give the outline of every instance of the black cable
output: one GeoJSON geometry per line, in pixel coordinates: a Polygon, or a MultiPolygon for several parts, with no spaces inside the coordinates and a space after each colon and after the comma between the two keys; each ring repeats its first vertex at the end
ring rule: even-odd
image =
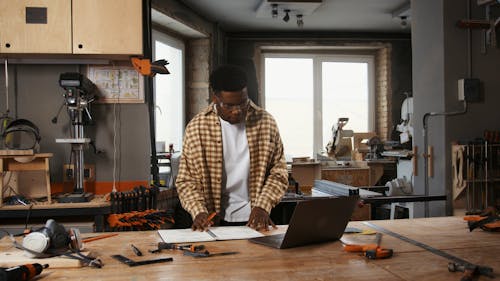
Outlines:
{"type": "Polygon", "coordinates": [[[25,228],[23,229],[28,229],[27,225],[28,225],[29,220],[31,212],[33,205],[34,204],[30,204],[27,215],[25,223],[25,228]]]}

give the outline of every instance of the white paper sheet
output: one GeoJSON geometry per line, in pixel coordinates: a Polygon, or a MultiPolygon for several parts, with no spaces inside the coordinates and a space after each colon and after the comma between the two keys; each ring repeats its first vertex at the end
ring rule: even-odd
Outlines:
{"type": "Polygon", "coordinates": [[[247,239],[256,237],[265,236],[257,231],[249,227],[245,226],[226,226],[224,227],[213,227],[209,228],[209,231],[214,234],[217,240],[230,240],[247,239]]]}
{"type": "Polygon", "coordinates": [[[180,243],[199,242],[221,240],[249,239],[249,238],[265,236],[259,232],[252,229],[246,226],[227,226],[225,227],[210,227],[209,231],[203,232],[197,231],[193,231],[190,229],[176,229],[158,230],[158,232],[163,241],[169,243],[180,243]]]}

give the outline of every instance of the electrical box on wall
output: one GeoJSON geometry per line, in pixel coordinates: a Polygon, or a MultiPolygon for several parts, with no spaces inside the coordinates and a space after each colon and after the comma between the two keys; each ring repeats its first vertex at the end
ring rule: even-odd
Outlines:
{"type": "MultiPolygon", "coordinates": [[[[74,165],[72,164],[64,164],[63,167],[63,181],[65,182],[69,182],[74,181],[75,172],[74,169],[74,165]]],[[[95,165],[88,164],[84,164],[84,173],[83,171],[84,178],[84,182],[91,182],[95,181],[95,165]]]]}
{"type": "Polygon", "coordinates": [[[458,99],[461,101],[474,102],[478,102],[481,100],[480,91],[480,80],[475,78],[467,78],[465,79],[459,79],[458,82],[458,99]]]}

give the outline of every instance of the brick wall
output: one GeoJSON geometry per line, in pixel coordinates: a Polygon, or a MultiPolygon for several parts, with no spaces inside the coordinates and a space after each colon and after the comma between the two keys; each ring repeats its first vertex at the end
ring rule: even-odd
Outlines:
{"type": "Polygon", "coordinates": [[[378,136],[383,140],[389,140],[393,124],[392,119],[392,104],[391,71],[391,48],[390,44],[387,44],[376,52],[375,59],[376,99],[375,102],[375,130],[378,136]]]}
{"type": "Polygon", "coordinates": [[[209,84],[210,62],[210,49],[211,51],[210,39],[194,39],[188,41],[186,45],[186,105],[186,120],[188,122],[199,112],[209,104],[209,84]]]}

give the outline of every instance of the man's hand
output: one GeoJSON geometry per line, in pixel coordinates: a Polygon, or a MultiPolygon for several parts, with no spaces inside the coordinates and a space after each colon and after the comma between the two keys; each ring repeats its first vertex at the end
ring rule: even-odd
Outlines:
{"type": "Polygon", "coordinates": [[[192,225],[192,230],[197,231],[206,231],[213,223],[212,221],[208,219],[208,213],[204,212],[200,213],[195,217],[195,218],[192,225]]]}
{"type": "Polygon", "coordinates": [[[270,224],[273,228],[276,228],[275,224],[274,224],[270,218],[268,213],[263,209],[259,207],[254,207],[251,212],[247,225],[248,226],[258,231],[263,230],[267,231],[270,224]]]}

